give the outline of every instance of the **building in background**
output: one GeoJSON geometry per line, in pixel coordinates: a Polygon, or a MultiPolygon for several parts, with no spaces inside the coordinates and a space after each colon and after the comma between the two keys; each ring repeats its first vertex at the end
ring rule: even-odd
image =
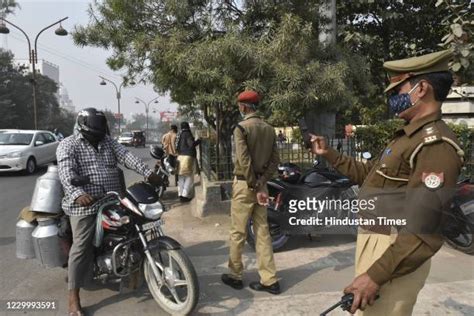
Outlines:
{"type": "Polygon", "coordinates": [[[75,107],[72,100],[70,98],[67,90],[63,84],[61,82],[59,89],[59,101],[60,107],[70,112],[75,113],[75,107]]]}
{"type": "MultiPolygon", "coordinates": [[[[51,79],[59,86],[60,83],[59,78],[60,71],[59,66],[47,61],[42,59],[43,60],[38,60],[38,62],[36,65],[36,69],[37,73],[39,73],[51,79]]],[[[28,60],[24,59],[19,59],[14,61],[14,62],[18,67],[22,67],[23,68],[27,71],[32,72],[32,67],[28,60]]]]}
{"type": "Polygon", "coordinates": [[[450,93],[445,101],[442,106],[442,114],[443,120],[447,122],[451,122],[457,124],[465,124],[470,128],[474,128],[474,86],[463,86],[459,87],[453,87],[450,93]]]}
{"type": "MultiPolygon", "coordinates": [[[[58,91],[56,94],[60,107],[66,110],[71,112],[75,112],[75,107],[72,100],[70,98],[67,90],[64,85],[60,81],[60,70],[59,66],[43,59],[40,59],[36,65],[36,69],[37,73],[41,74],[51,79],[56,83],[58,87],[58,91]]],[[[19,68],[23,68],[27,72],[32,72],[32,67],[28,59],[18,59],[14,61],[15,65],[19,68]]]]}

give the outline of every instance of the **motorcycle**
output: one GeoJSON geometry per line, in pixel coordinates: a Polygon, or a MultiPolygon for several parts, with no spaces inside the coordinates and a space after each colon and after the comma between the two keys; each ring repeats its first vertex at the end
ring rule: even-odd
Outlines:
{"type": "MultiPolygon", "coordinates": [[[[289,163],[285,163],[278,166],[279,177],[271,180],[267,183],[270,201],[267,210],[267,214],[269,229],[272,241],[273,250],[279,250],[284,246],[292,235],[308,235],[329,230],[331,225],[293,225],[289,222],[299,220],[308,220],[315,217],[323,219],[329,216],[339,219],[350,218],[355,218],[355,214],[350,211],[341,209],[335,210],[324,209],[320,210],[290,212],[290,207],[291,201],[298,201],[313,198],[320,200],[330,199],[331,200],[353,200],[357,198],[358,191],[358,187],[352,184],[348,178],[336,172],[320,166],[317,160],[313,163],[313,167],[306,172],[302,173],[296,165],[289,163]]],[[[251,218],[248,223],[248,227],[247,242],[255,249],[255,234],[251,218]]],[[[357,226],[350,226],[348,233],[355,236],[357,233],[357,226]]]]}
{"type": "Polygon", "coordinates": [[[170,175],[174,175],[176,172],[177,162],[175,157],[167,155],[161,147],[154,145],[150,145],[150,154],[153,158],[157,159],[155,166],[155,171],[157,175],[161,178],[161,183],[159,187],[157,187],[158,196],[161,198],[169,185],[169,179],[170,175]]]}
{"type": "MultiPolygon", "coordinates": [[[[128,187],[124,195],[114,192],[108,192],[93,204],[98,210],[94,249],[95,254],[93,272],[93,277],[95,281],[121,283],[138,275],[143,275],[153,298],[162,309],[171,314],[188,314],[193,311],[198,301],[199,295],[199,288],[198,279],[194,268],[190,260],[177,241],[165,235],[162,228],[164,223],[161,217],[166,210],[164,205],[159,201],[159,189],[146,182],[138,182],[128,187]]],[[[87,176],[79,176],[72,179],[71,184],[75,186],[94,185],[87,176]]]]}
{"type": "Polygon", "coordinates": [[[451,204],[451,206],[448,212],[446,212],[447,216],[446,224],[443,233],[448,244],[454,248],[459,250],[467,254],[474,254],[474,240],[473,236],[474,232],[474,184],[470,182],[470,179],[465,179],[458,182],[456,193],[451,204]]]}

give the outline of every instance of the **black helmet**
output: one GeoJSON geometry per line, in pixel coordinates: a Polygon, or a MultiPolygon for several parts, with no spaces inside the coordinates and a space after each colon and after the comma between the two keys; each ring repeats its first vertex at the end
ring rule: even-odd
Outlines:
{"type": "Polygon", "coordinates": [[[78,114],[76,122],[77,128],[78,131],[85,136],[88,136],[97,139],[103,139],[108,132],[107,120],[105,115],[102,111],[98,111],[94,108],[87,108],[82,110],[78,114]]]}
{"type": "Polygon", "coordinates": [[[299,180],[301,175],[301,171],[299,167],[295,164],[286,162],[288,163],[279,164],[278,169],[278,173],[280,178],[285,181],[294,184],[299,180]]]}
{"type": "Polygon", "coordinates": [[[164,157],[165,153],[163,149],[159,146],[155,145],[151,145],[150,148],[150,153],[152,157],[158,160],[160,160],[164,157]]]}

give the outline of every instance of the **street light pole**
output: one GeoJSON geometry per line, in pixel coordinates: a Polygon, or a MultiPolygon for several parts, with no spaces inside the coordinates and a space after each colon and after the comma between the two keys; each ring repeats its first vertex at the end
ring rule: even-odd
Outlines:
{"type": "Polygon", "coordinates": [[[148,102],[148,103],[141,99],[137,97],[136,98],[136,102],[134,102],[138,104],[140,102],[144,104],[145,105],[146,121],[146,137],[148,140],[148,126],[149,108],[150,105],[154,100],[156,104],[157,103],[159,102],[155,101],[159,98],[157,97],[156,97],[148,102]]]}
{"type": "Polygon", "coordinates": [[[46,30],[58,24],[60,24],[59,28],[54,33],[59,36],[65,36],[69,33],[63,28],[61,24],[64,20],[69,19],[66,17],[44,28],[36,35],[34,45],[34,49],[32,49],[30,39],[26,32],[18,26],[3,18],[1,18],[0,30],[0,34],[8,34],[9,30],[4,23],[8,24],[19,30],[26,37],[28,45],[28,49],[29,61],[32,66],[32,86],[33,90],[32,94],[33,100],[34,122],[34,126],[36,130],[38,129],[37,118],[37,101],[36,97],[37,93],[36,68],[36,64],[38,63],[37,52],[37,44],[39,36],[46,30]]]}
{"type": "Polygon", "coordinates": [[[102,76],[98,76],[102,79],[102,82],[100,82],[100,85],[106,85],[106,82],[104,81],[110,82],[114,87],[116,91],[116,95],[118,107],[118,127],[119,135],[121,132],[121,112],[120,108],[121,90],[125,82],[126,81],[122,81],[122,83],[118,86],[112,81],[102,76]]]}

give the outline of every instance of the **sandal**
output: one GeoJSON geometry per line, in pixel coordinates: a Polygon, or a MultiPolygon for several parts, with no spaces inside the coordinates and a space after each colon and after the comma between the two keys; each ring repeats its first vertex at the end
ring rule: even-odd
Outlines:
{"type": "Polygon", "coordinates": [[[85,316],[84,312],[81,310],[77,310],[79,311],[68,312],[68,316],[85,316]]]}

